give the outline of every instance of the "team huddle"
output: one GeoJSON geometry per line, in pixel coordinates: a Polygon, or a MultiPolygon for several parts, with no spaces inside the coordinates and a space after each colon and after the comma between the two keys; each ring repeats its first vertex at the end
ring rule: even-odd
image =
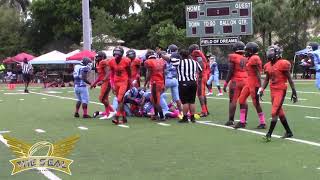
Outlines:
{"type": "MultiPolygon", "coordinates": [[[[212,82],[214,81],[219,91],[218,95],[222,95],[222,91],[219,85],[219,72],[214,57],[207,58],[197,44],[192,44],[188,50],[179,49],[176,45],[170,45],[167,51],[158,51],[148,50],[144,60],[137,58],[134,50],[127,51],[124,57],[124,50],[120,47],[116,47],[113,51],[113,58],[106,59],[106,54],[102,51],[97,53],[95,66],[98,76],[92,84],[88,79],[88,74],[92,68],[91,60],[84,58],[81,64],[75,66],[73,75],[75,87],[75,93],[78,100],[76,106],[75,117],[79,117],[79,110],[82,104],[83,118],[91,118],[88,112],[89,95],[87,85],[89,85],[90,89],[101,86],[99,100],[105,107],[103,112],[96,111],[92,117],[102,116],[99,119],[109,119],[113,118],[112,122],[117,125],[128,123],[127,116],[146,116],[156,121],[164,121],[168,118],[180,118],[179,122],[184,123],[189,121],[194,122],[197,117],[195,110],[195,98],[197,94],[201,108],[200,117],[205,117],[209,115],[209,110],[207,105],[206,88],[212,93],[212,82]],[[142,66],[147,70],[143,87],[140,78],[142,66]],[[172,100],[168,105],[166,99],[166,89],[170,89],[172,100]],[[116,96],[111,104],[109,97],[111,91],[116,96]]],[[[292,137],[293,134],[289,126],[282,106],[286,93],[288,81],[292,90],[291,100],[297,103],[297,95],[294,84],[290,75],[291,64],[288,60],[282,59],[282,49],[276,45],[270,46],[266,53],[268,61],[262,69],[262,61],[258,55],[259,47],[256,43],[252,42],[245,44],[240,41],[233,45],[233,53],[229,54],[229,71],[223,87],[223,92],[229,91],[229,119],[225,125],[236,128],[246,128],[248,110],[247,97],[251,97],[259,119],[258,129],[266,129],[265,116],[259,102],[263,96],[264,90],[270,82],[272,109],[271,115],[272,119],[268,132],[265,137],[266,141],[270,141],[272,133],[279,118],[286,131],[284,138],[292,137]],[[238,102],[240,106],[240,123],[233,123],[238,102]],[[261,83],[261,75],[263,68],[266,75],[265,82],[261,83]]]]}

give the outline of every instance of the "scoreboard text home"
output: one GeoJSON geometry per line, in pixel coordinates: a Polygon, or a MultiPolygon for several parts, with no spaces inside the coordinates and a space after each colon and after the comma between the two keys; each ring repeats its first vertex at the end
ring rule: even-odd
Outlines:
{"type": "Polygon", "coordinates": [[[187,37],[202,37],[223,36],[253,35],[252,16],[252,2],[220,2],[220,3],[189,5],[186,6],[186,21],[187,37]]]}

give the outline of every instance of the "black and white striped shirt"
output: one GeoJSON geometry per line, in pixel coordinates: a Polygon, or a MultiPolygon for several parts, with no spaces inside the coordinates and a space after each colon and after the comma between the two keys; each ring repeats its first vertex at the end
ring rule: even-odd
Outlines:
{"type": "Polygon", "coordinates": [[[21,65],[23,75],[24,74],[29,74],[33,68],[31,64],[30,63],[26,63],[22,62],[21,65]]]}
{"type": "Polygon", "coordinates": [[[178,79],[179,82],[184,81],[196,81],[198,72],[202,72],[202,69],[199,63],[191,59],[183,59],[178,61],[176,58],[175,61],[173,64],[177,67],[178,79]]]}

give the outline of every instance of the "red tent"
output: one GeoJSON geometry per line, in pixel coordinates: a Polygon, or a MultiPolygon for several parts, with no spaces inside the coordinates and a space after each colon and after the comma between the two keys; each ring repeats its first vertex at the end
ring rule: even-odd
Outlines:
{"type": "Polygon", "coordinates": [[[13,57],[8,57],[4,60],[3,61],[4,64],[9,64],[14,62],[12,58],[13,57]]]}
{"type": "Polygon", "coordinates": [[[86,57],[92,60],[93,61],[95,57],[96,53],[93,51],[83,50],[85,51],[82,51],[72,56],[68,57],[67,56],[67,61],[72,60],[77,60],[81,61],[84,57],[86,57]]]}
{"type": "Polygon", "coordinates": [[[23,61],[25,58],[29,61],[35,58],[35,57],[29,54],[25,53],[21,53],[19,54],[18,54],[14,57],[12,59],[17,62],[23,62],[23,61]]]}

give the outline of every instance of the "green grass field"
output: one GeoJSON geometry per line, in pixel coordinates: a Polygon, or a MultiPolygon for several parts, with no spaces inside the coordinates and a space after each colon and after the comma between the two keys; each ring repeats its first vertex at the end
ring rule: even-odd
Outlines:
{"type": "MultiPolygon", "coordinates": [[[[297,141],[304,140],[308,142],[299,142],[275,138],[269,143],[262,142],[262,135],[249,132],[218,127],[217,123],[223,125],[228,118],[228,100],[226,95],[220,97],[210,96],[209,102],[210,117],[199,119],[203,123],[190,124],[178,124],[176,119],[165,122],[170,126],[162,126],[145,118],[129,118],[129,128],[117,127],[107,120],[92,119],[88,120],[73,118],[74,104],[72,88],[60,88],[45,90],[39,87],[31,87],[31,93],[26,95],[22,94],[5,94],[9,93],[20,93],[22,88],[14,90],[8,90],[4,85],[0,86],[0,131],[10,131],[7,135],[23,140],[31,144],[41,141],[55,142],[73,135],[80,135],[80,139],[71,154],[67,158],[75,160],[71,166],[72,176],[53,170],[49,170],[61,179],[92,180],[102,180],[107,179],[118,180],[148,180],[152,179],[163,180],[192,180],[196,179],[241,180],[275,180],[282,179],[299,180],[304,179],[309,180],[320,179],[320,151],[320,93],[314,86],[314,81],[298,81],[296,85],[300,101],[293,105],[287,98],[284,106],[291,128],[297,141]],[[45,133],[38,133],[34,129],[43,129],[45,133]],[[80,130],[80,126],[87,127],[87,130],[80,130]],[[51,90],[59,93],[50,94],[51,90]]],[[[0,180],[21,179],[25,180],[42,179],[49,179],[37,170],[30,170],[11,176],[12,166],[8,160],[16,158],[5,144],[0,142],[0,180]]],[[[258,125],[258,119],[255,111],[250,103],[247,130],[257,131],[253,129],[258,125]]],[[[267,91],[262,105],[269,125],[271,105],[268,91],[267,91]]],[[[90,103],[89,108],[90,113],[104,108],[97,103],[90,103]]],[[[285,131],[279,122],[273,134],[282,135],[285,131]]],[[[91,92],[91,101],[97,102],[99,88],[91,92]]],[[[237,110],[236,119],[240,116],[237,110]]],[[[291,91],[286,96],[290,97],[291,91]]]]}

